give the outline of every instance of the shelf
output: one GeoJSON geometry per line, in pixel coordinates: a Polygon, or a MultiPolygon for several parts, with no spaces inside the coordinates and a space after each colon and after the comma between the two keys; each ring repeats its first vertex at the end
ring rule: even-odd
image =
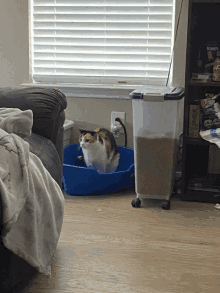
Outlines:
{"type": "Polygon", "coordinates": [[[220,185],[218,184],[220,175],[218,174],[208,174],[207,176],[203,176],[195,177],[193,181],[193,177],[192,179],[188,181],[186,193],[182,197],[183,200],[192,201],[206,202],[215,203],[220,203],[220,185]],[[197,186],[193,186],[194,184],[192,183],[197,183],[197,186]]]}
{"type": "MultiPolygon", "coordinates": [[[[220,150],[216,150],[215,145],[203,139],[199,134],[199,129],[201,122],[202,108],[200,107],[201,99],[205,99],[205,94],[215,94],[220,93],[220,82],[211,81],[205,82],[197,80],[192,80],[193,73],[199,71],[197,59],[202,60],[202,66],[200,71],[205,71],[204,65],[214,61],[219,52],[216,52],[216,56],[212,51],[220,51],[219,48],[213,49],[206,46],[214,41],[220,45],[220,36],[215,28],[220,27],[220,0],[189,0],[187,41],[186,62],[185,89],[186,93],[184,103],[184,126],[182,167],[183,169],[182,191],[181,200],[216,203],[220,203],[220,174],[214,174],[219,172],[220,168],[220,150]],[[196,138],[188,137],[188,134],[197,136],[196,138]],[[199,58],[199,50],[201,53],[199,58]]],[[[202,77],[202,73],[197,77],[202,77]]]]}
{"type": "Polygon", "coordinates": [[[180,200],[185,201],[201,202],[208,203],[219,203],[220,201],[220,194],[216,193],[209,192],[205,191],[195,191],[187,190],[183,197],[182,195],[180,200]]]}
{"type": "Polygon", "coordinates": [[[199,182],[189,181],[189,183],[187,187],[188,190],[195,191],[209,192],[214,193],[219,193],[220,195],[220,186],[216,184],[214,180],[213,180],[209,182],[203,182],[202,178],[199,182]],[[195,186],[194,184],[195,183],[195,186]]]}
{"type": "Polygon", "coordinates": [[[201,82],[193,81],[189,81],[188,85],[193,86],[200,86],[205,87],[209,86],[214,87],[220,87],[220,82],[201,82]]]}
{"type": "Polygon", "coordinates": [[[192,138],[188,137],[187,140],[187,144],[197,144],[208,145],[211,143],[201,138],[192,138]]]}
{"type": "Polygon", "coordinates": [[[188,190],[193,191],[197,191],[202,192],[200,191],[204,192],[217,193],[219,194],[219,199],[220,197],[220,188],[216,188],[206,187],[207,188],[203,187],[188,187],[188,190]]]}
{"type": "Polygon", "coordinates": [[[196,187],[193,185],[196,184],[198,188],[218,189],[220,193],[220,174],[213,174],[209,173],[205,175],[195,175],[195,174],[191,176],[191,177],[188,181],[188,186],[196,187]]]}

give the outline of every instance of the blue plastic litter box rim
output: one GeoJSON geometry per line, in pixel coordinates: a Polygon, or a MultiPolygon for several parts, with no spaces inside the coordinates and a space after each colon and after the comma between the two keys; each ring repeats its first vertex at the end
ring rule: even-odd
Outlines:
{"type": "MultiPolygon", "coordinates": [[[[132,170],[130,169],[134,167],[134,162],[128,169],[121,171],[117,171],[117,168],[116,171],[113,173],[124,173],[129,171],[132,170]]],[[[78,168],[87,169],[86,167],[76,166],[68,164],[63,163],[63,166],[66,166],[76,168],[76,167],[78,168]]],[[[132,148],[120,146],[117,148],[122,149],[127,149],[132,151],[133,152],[135,151],[132,148]]],[[[98,174],[99,174],[96,170],[90,169],[88,170],[90,170],[98,174]]],[[[112,173],[110,173],[101,173],[101,175],[108,175],[112,173]]],[[[68,145],[64,147],[64,150],[71,146],[72,145],[68,145]]],[[[76,144],[74,145],[78,145],[80,144],[76,144]]]]}
{"type": "MultiPolygon", "coordinates": [[[[91,169],[87,169],[86,167],[76,166],[67,164],[63,164],[63,166],[67,166],[73,168],[77,168],[75,167],[82,169],[90,170],[90,171],[98,174],[104,176],[111,174],[113,174],[111,173],[99,173],[95,170],[91,169]]],[[[123,171],[118,171],[112,172],[115,173],[126,173],[131,170],[134,166],[134,164],[132,164],[129,168],[123,171]]]]}

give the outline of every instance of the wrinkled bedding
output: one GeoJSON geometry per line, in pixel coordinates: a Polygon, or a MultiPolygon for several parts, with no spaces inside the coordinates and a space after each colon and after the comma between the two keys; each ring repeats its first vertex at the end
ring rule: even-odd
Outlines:
{"type": "Polygon", "coordinates": [[[30,152],[29,143],[21,138],[30,135],[33,123],[33,114],[31,110],[23,111],[18,109],[0,108],[0,193],[2,205],[2,219],[1,240],[4,245],[15,254],[22,258],[39,271],[47,276],[51,276],[51,262],[54,256],[56,250],[62,227],[65,201],[60,187],[43,165],[41,161],[37,156],[30,152]]]}

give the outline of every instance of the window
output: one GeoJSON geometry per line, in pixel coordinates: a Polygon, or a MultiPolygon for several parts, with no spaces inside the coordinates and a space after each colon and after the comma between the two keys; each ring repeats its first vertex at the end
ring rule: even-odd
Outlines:
{"type": "Polygon", "coordinates": [[[174,30],[174,0],[49,0],[29,0],[30,8],[30,69],[33,82],[54,83],[116,84],[120,83],[135,84],[148,84],[146,83],[165,85],[167,80],[171,60],[174,30]]]}

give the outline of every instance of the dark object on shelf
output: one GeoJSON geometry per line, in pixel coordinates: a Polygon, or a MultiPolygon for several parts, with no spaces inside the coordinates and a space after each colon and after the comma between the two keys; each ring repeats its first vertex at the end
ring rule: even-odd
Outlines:
{"type": "Polygon", "coordinates": [[[197,62],[198,70],[198,72],[201,72],[202,70],[202,64],[203,66],[202,57],[202,52],[201,47],[199,50],[197,62]]]}
{"type": "Polygon", "coordinates": [[[210,147],[209,154],[209,158],[208,173],[211,174],[220,174],[220,148],[218,148],[218,146],[214,144],[211,144],[210,147]]]}
{"type": "Polygon", "coordinates": [[[217,57],[213,63],[213,81],[218,81],[219,83],[220,79],[220,57],[217,57]]]}
{"type": "Polygon", "coordinates": [[[214,81],[220,81],[220,50],[220,46],[217,42],[213,41],[211,42],[207,42],[205,46],[201,46],[199,49],[198,54],[197,65],[195,68],[195,72],[192,73],[192,78],[190,80],[204,83],[214,81]]]}
{"type": "Polygon", "coordinates": [[[207,130],[218,128],[220,127],[220,119],[218,118],[214,115],[215,116],[209,116],[207,117],[203,116],[202,119],[202,124],[200,128],[200,130],[204,131],[207,130]]]}
{"type": "Polygon", "coordinates": [[[213,81],[212,80],[212,74],[208,73],[192,73],[192,81],[205,82],[213,81]]]}
{"type": "Polygon", "coordinates": [[[201,107],[201,117],[202,117],[201,121],[200,130],[204,131],[207,130],[220,127],[220,120],[217,114],[218,104],[214,104],[217,103],[219,103],[220,98],[219,95],[207,94],[206,95],[206,99],[202,99],[200,103],[201,107]]]}
{"type": "MultiPolygon", "coordinates": [[[[203,110],[201,110],[202,121],[201,122],[200,130],[204,131],[206,130],[219,128],[220,126],[220,117],[219,119],[220,113],[220,95],[218,94],[210,99],[205,99],[201,100],[201,108],[203,108],[203,110]],[[205,102],[208,106],[204,107],[205,102]]],[[[206,96],[208,96],[207,93],[206,96]]]]}
{"type": "Polygon", "coordinates": [[[200,128],[200,130],[208,130],[214,128],[216,128],[219,124],[220,126],[220,121],[216,115],[215,113],[216,113],[213,105],[212,105],[208,107],[207,107],[203,110],[202,117],[202,122],[200,128]]]}
{"type": "MultiPolygon", "coordinates": [[[[212,72],[213,72],[212,77],[212,81],[217,82],[219,82],[220,80],[220,57],[217,57],[214,62],[211,63],[206,65],[205,67],[207,68],[211,68],[212,72]]],[[[207,76],[207,80],[204,81],[206,82],[210,81],[210,78],[209,80],[207,76]]],[[[205,76],[204,77],[205,79],[205,76]]],[[[192,79],[193,81],[193,78],[192,79]]],[[[197,80],[198,82],[198,79],[197,80]]]]}
{"type": "MultiPolygon", "coordinates": [[[[209,63],[205,65],[205,72],[209,72],[211,74],[213,72],[213,63],[209,63]]],[[[213,75],[211,75],[211,76],[212,76],[213,75]]],[[[212,80],[212,77],[211,78],[212,80]]]]}
{"type": "Polygon", "coordinates": [[[214,107],[214,105],[210,105],[212,106],[209,106],[205,108],[204,107],[203,114],[203,115],[208,117],[211,116],[215,116],[215,112],[216,114],[214,107]]]}
{"type": "Polygon", "coordinates": [[[218,56],[220,56],[220,48],[219,44],[215,41],[211,41],[213,42],[207,42],[205,46],[206,54],[206,58],[205,72],[212,73],[213,71],[213,63],[218,56]]]}
{"type": "Polygon", "coordinates": [[[214,102],[213,98],[215,95],[211,93],[206,93],[205,95],[205,99],[201,99],[200,103],[203,110],[204,109],[212,105],[214,105],[215,101],[214,102]]]}

